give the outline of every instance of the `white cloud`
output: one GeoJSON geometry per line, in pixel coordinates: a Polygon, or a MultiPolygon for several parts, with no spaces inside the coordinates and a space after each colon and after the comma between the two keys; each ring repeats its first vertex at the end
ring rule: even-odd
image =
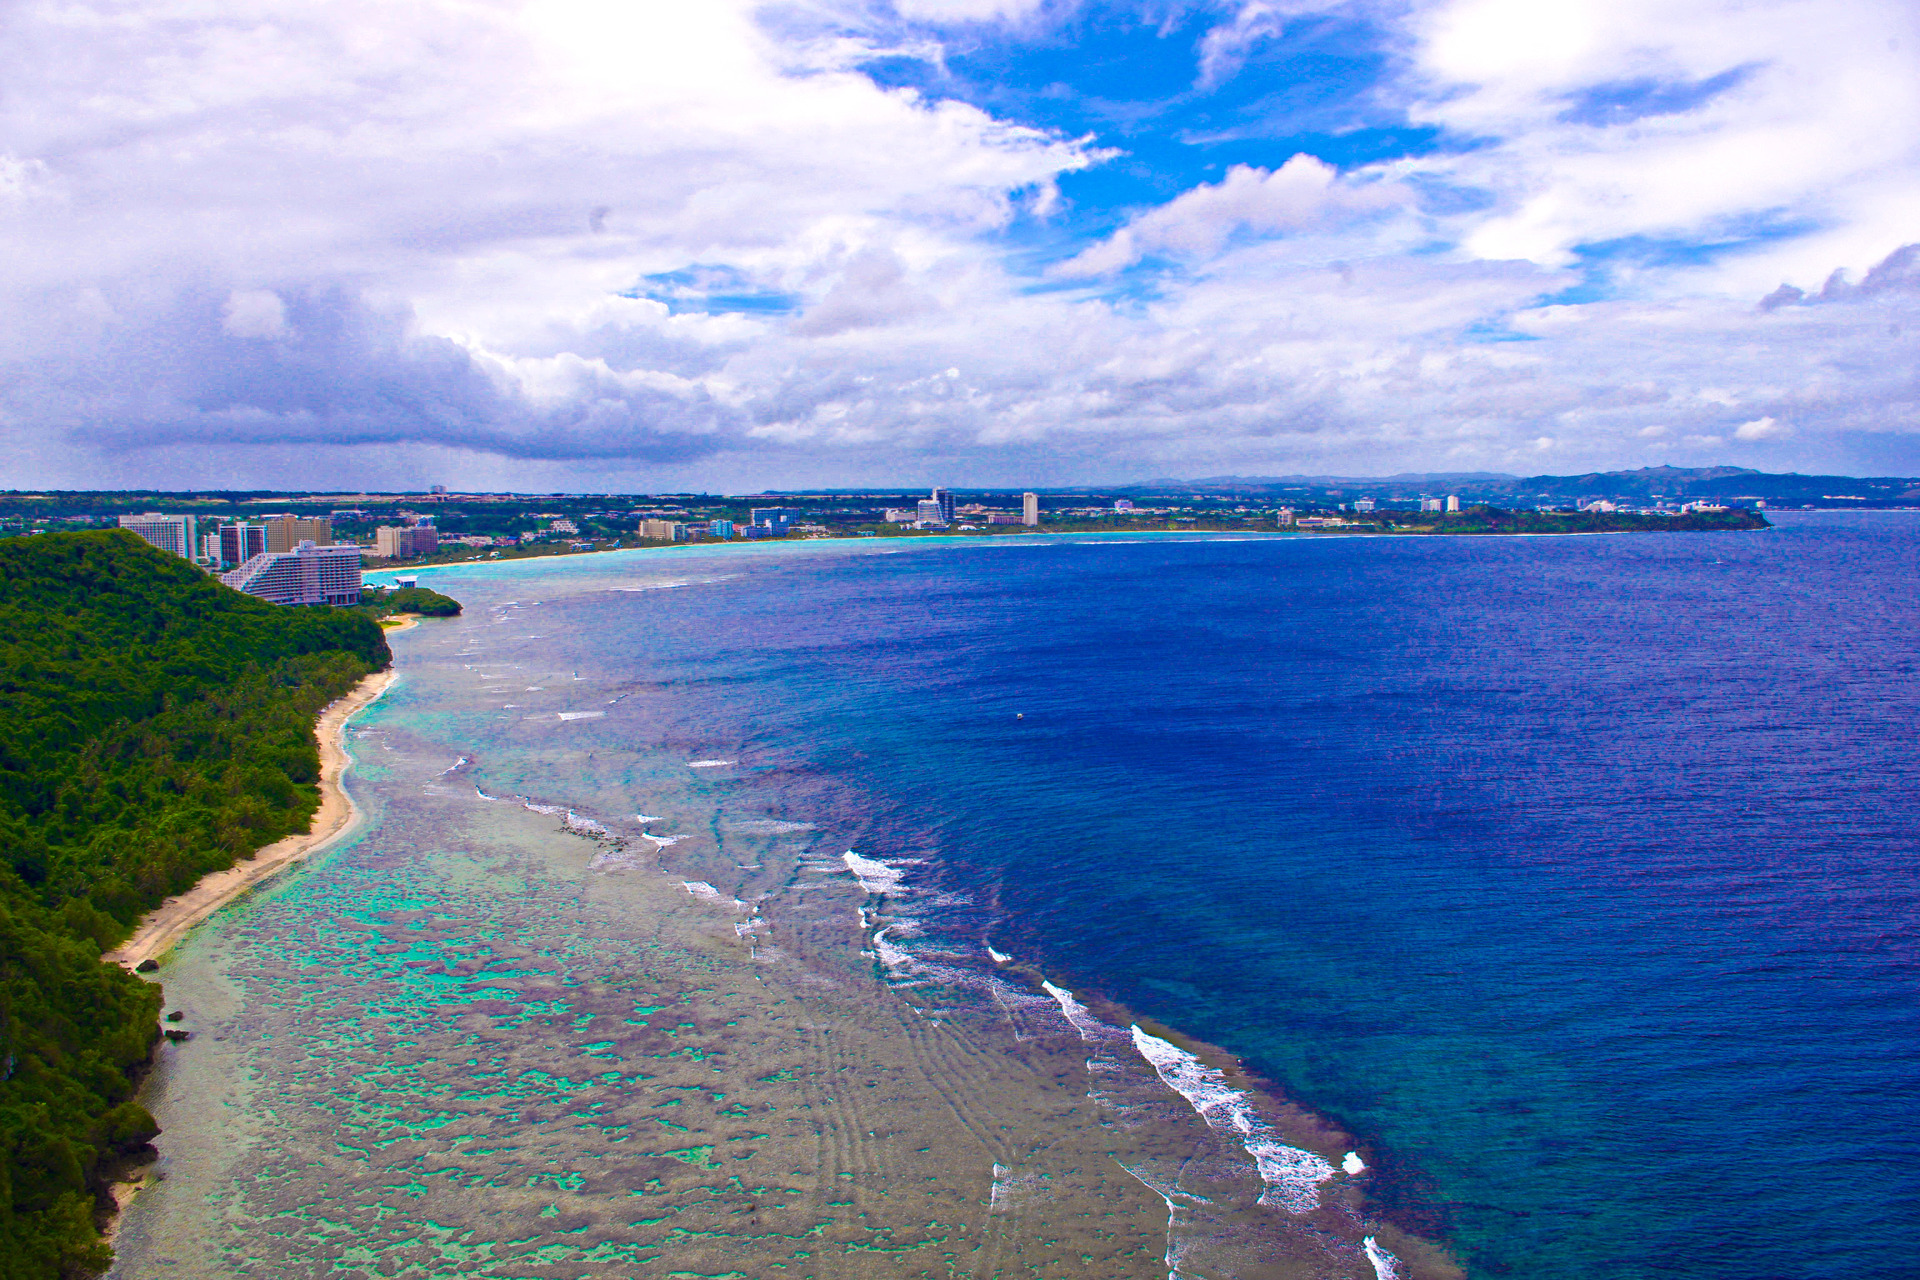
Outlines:
{"type": "Polygon", "coordinates": [[[223,309],[222,330],[233,337],[263,339],[284,337],[287,332],[284,304],[278,295],[268,290],[236,290],[230,294],[223,309]]]}
{"type": "MultiPolygon", "coordinates": [[[[1509,10],[1456,2],[1415,10],[1425,116],[1487,138],[1477,149],[1343,175],[1308,154],[1193,187],[1071,258],[1046,289],[1010,267],[1004,231],[1098,152],[968,106],[880,88],[851,67],[861,40],[781,41],[756,22],[757,0],[675,7],[450,0],[439,8],[230,0],[186,16],[159,0],[76,0],[16,10],[20,39],[0,46],[0,128],[21,159],[0,163],[0,210],[0,474],[15,483],[453,483],[544,489],[833,483],[946,468],[952,478],[1034,483],[1213,470],[1529,469],[1703,460],[1734,440],[1806,471],[1920,439],[1920,276],[1899,212],[1917,189],[1908,117],[1878,117],[1845,94],[1805,91],[1852,40],[1869,100],[1885,88],[1888,59],[1864,33],[1890,11],[1869,0],[1816,31],[1799,3],[1756,0],[1744,25],[1702,0],[1509,10]],[[1539,305],[1580,280],[1557,264],[1591,240],[1689,233],[1770,202],[1828,228],[1726,269],[1658,268],[1614,301],[1539,305]],[[1696,109],[1614,124],[1597,86],[1697,84],[1755,66],[1696,109]],[[1416,178],[1488,190],[1490,208],[1421,219],[1416,178]],[[1180,267],[1118,301],[1096,295],[1148,257],[1180,267]],[[1765,154],[1804,126],[1820,154],[1765,154]],[[1783,277],[1801,284],[1759,307],[1783,277]]],[[[1032,5],[944,5],[944,20],[1022,20],[1032,5]]],[[[1234,20],[1243,51],[1279,9],[1243,4],[1234,20]]]]}
{"type": "Polygon", "coordinates": [[[1236,232],[1269,235],[1326,228],[1405,203],[1407,194],[1396,185],[1373,180],[1371,175],[1343,179],[1331,165],[1301,152],[1274,171],[1235,164],[1218,184],[1203,184],[1135,218],[1112,236],[1052,270],[1057,278],[1090,278],[1125,269],[1147,254],[1166,253],[1193,259],[1217,254],[1236,232]]]}
{"type": "Polygon", "coordinates": [[[1018,20],[1029,16],[1044,7],[1045,0],[896,0],[895,9],[903,18],[937,24],[1018,20]]]}
{"type": "Polygon", "coordinates": [[[1633,237],[1723,240],[1771,223],[1800,225],[1801,234],[1727,260],[1683,285],[1762,293],[1784,277],[1814,284],[1837,263],[1861,269],[1907,240],[1920,228],[1920,195],[1912,176],[1920,150],[1920,9],[1900,0],[1630,0],[1441,0],[1423,7],[1414,20],[1417,65],[1427,90],[1415,116],[1492,143],[1427,166],[1448,180],[1493,194],[1495,208],[1458,224],[1468,249],[1480,256],[1566,264],[1576,246],[1633,237]]]}

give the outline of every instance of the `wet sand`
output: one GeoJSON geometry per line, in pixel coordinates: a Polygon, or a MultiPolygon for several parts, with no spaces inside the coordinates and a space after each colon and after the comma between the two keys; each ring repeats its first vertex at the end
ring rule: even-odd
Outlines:
{"type": "Polygon", "coordinates": [[[347,719],[382,695],[397,677],[392,668],[366,676],[353,690],[324,709],[315,726],[321,762],[319,785],[321,800],[307,832],[287,837],[256,851],[252,857],[204,877],[188,891],[168,899],[142,919],[131,938],[101,959],[131,968],[164,955],[195,926],[239,895],[320,849],[351,827],[358,814],[341,781],[350,762],[342,740],[347,719]]]}

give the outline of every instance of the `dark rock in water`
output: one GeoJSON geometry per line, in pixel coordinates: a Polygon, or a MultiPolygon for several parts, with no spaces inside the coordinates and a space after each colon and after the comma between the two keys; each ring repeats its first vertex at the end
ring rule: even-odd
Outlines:
{"type": "Polygon", "coordinates": [[[176,1043],[185,1041],[191,1038],[192,1032],[185,1030],[173,1029],[169,1029],[164,1032],[167,1039],[176,1043]]]}
{"type": "Polygon", "coordinates": [[[141,962],[136,967],[136,972],[144,973],[157,971],[159,967],[157,961],[151,958],[141,962]]]}
{"type": "Polygon", "coordinates": [[[183,1011],[177,1010],[166,1014],[166,1021],[171,1022],[178,1022],[183,1020],[184,1016],[183,1011]]]}

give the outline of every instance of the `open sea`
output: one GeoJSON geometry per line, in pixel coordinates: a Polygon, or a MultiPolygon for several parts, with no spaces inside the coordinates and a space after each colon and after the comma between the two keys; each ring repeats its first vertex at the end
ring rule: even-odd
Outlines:
{"type": "Polygon", "coordinates": [[[168,1178],[127,1214],[116,1275],[1168,1275],[1445,1275],[1438,1240],[1469,1275],[1595,1280],[1910,1275],[1920,1207],[1920,673],[1920,513],[1778,513],[1769,532],[1516,538],[1021,537],[748,545],[559,558],[422,573],[467,611],[394,637],[401,684],[355,723],[353,792],[369,817],[355,840],[216,918],[157,975],[199,1033],[167,1054],[151,1088],[168,1178]]]}

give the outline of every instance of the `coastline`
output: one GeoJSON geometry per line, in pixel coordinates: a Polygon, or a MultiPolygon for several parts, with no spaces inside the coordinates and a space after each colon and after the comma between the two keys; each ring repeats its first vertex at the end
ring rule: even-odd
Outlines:
{"type": "MultiPolygon", "coordinates": [[[[1276,528],[1237,529],[1233,528],[1195,529],[1156,528],[1067,530],[1042,528],[1014,534],[974,535],[951,533],[933,533],[907,538],[911,541],[973,542],[1012,537],[1088,537],[1092,538],[1225,536],[1286,539],[1344,537],[1398,538],[1405,537],[1563,537],[1650,533],[1711,533],[1766,532],[1776,527],[1770,524],[1740,528],[1710,529],[1633,528],[1545,530],[1447,530],[1410,526],[1391,529],[1341,528],[1320,529],[1276,528]]],[[[399,562],[368,570],[369,575],[410,573],[559,560],[620,553],[661,552],[823,542],[858,542],[854,535],[826,534],[801,538],[761,541],[712,541],[607,547],[561,554],[519,556],[497,561],[481,557],[423,563],[399,562]]]]}
{"type": "Polygon", "coordinates": [[[247,890],[316,852],[352,826],[359,813],[343,786],[343,775],[351,762],[344,746],[344,726],[350,717],[383,695],[398,676],[391,667],[368,675],[353,690],[324,708],[315,725],[321,761],[319,784],[320,803],[308,830],[267,845],[225,870],[209,874],[184,893],[169,898],[142,919],[128,940],[101,958],[132,970],[165,954],[195,926],[247,890]]]}
{"type": "MultiPolygon", "coordinates": [[[[1405,1280],[1458,1280],[1461,1273],[1444,1246],[1379,1213],[1369,1194],[1382,1175],[1363,1180],[1342,1161],[1360,1145],[1339,1123],[1294,1101],[1272,1082],[1256,1077],[1230,1051],[1135,1014],[1092,990],[1081,993],[1097,1019],[1096,1046],[1050,992],[1044,967],[994,957],[979,973],[992,992],[1009,970],[1027,979],[1012,990],[953,1010],[916,994],[916,980],[871,957],[885,953],[881,935],[912,920],[900,908],[933,888],[895,882],[878,896],[858,873],[856,898],[831,844],[815,850],[785,848],[794,835],[785,821],[747,822],[722,844],[699,796],[670,799],[672,789],[655,786],[658,830],[716,834],[710,850],[702,835],[632,836],[606,797],[589,790],[531,797],[431,793],[422,803],[461,822],[466,833],[446,847],[479,850],[484,865],[511,849],[520,858],[553,858],[551,904],[596,902],[622,921],[646,919],[649,942],[668,941],[699,966],[673,964],[670,951],[652,955],[644,986],[582,996],[581,1011],[605,1015],[615,1041],[593,1055],[617,1054],[646,1073],[594,1097],[614,1110],[665,1093],[674,1124],[640,1111],[638,1123],[661,1123],[668,1131],[635,1157],[677,1163],[636,1192],[629,1181],[612,1194],[662,1197],[648,1212],[773,1214],[766,1235],[733,1236],[734,1219],[714,1218],[711,1247],[690,1234],[685,1249],[714,1251],[673,1261],[697,1273],[751,1271],[757,1248],[818,1233],[856,1260],[879,1239],[876,1261],[909,1248],[938,1248],[954,1230],[979,1239],[997,1262],[1026,1257],[1097,1258],[1108,1274],[1142,1276],[1141,1261],[1182,1248],[1222,1248],[1242,1229],[1291,1257],[1336,1240],[1370,1258],[1383,1247],[1405,1280]],[[1197,1217],[1158,1190],[1177,1185],[1189,1159],[1254,1160],[1244,1140],[1221,1125],[1222,1118],[1257,1115],[1273,1127],[1262,1129],[1329,1169],[1309,1194],[1313,1207],[1276,1218],[1259,1183],[1212,1190],[1214,1210],[1197,1217]],[[728,1168],[718,1161],[752,1159],[754,1147],[727,1147],[734,1142],[765,1144],[760,1159],[780,1168],[822,1161],[818,1183],[788,1207],[769,1204],[765,1197],[714,1201],[719,1191],[701,1171],[728,1168]],[[786,884],[810,866],[834,891],[840,910],[821,922],[788,899],[761,898],[742,929],[746,876],[737,888],[714,872],[768,870],[761,883],[786,884]],[[861,1185],[908,1168],[941,1191],[939,1209],[895,1223],[876,1239],[866,1238],[889,1208],[861,1185]],[[821,1113],[826,1134],[847,1134],[846,1144],[817,1150],[822,1125],[745,1134],[734,1110],[695,1117],[702,1095],[767,1114],[821,1113]],[[1128,1036],[1135,1023],[1190,1060],[1190,1067],[1141,1056],[1128,1036]],[[1113,1128],[1152,1124],[1159,1140],[1141,1144],[1122,1162],[1113,1159],[1113,1128]],[[850,1063],[866,1064],[868,1093],[844,1098],[822,1061],[844,1072],[850,1063]],[[1101,1102],[1116,1086],[1110,1075],[1083,1075],[1096,1055],[1104,1067],[1124,1065],[1129,1097],[1101,1102]],[[1007,1143],[1000,1133],[1047,1133],[1044,1144],[1007,1143]],[[785,1014],[766,1016],[790,1003],[808,1010],[797,1031],[785,1014]],[[1166,1074],[1189,1069],[1199,1082],[1182,1089],[1166,1074]],[[845,926],[847,909],[856,911],[863,927],[849,939],[845,926]],[[1035,1216],[1043,1203],[1060,1221],[1042,1228],[1035,1216]],[[1232,1105],[1223,1107],[1210,1100],[1215,1078],[1232,1105]],[[859,1223],[837,1221],[841,1207],[858,1210],[859,1223]],[[582,899],[577,884],[594,884],[595,892],[582,899]],[[629,852],[644,838],[656,848],[629,852]],[[1167,1158],[1190,1147],[1193,1157],[1167,1158]]],[[[174,1096],[179,1116],[154,1108],[175,1138],[171,1156],[185,1169],[219,1125],[216,1090],[192,1087],[174,1096]]],[[[196,1036],[225,1040],[217,1010],[192,995],[195,962],[167,975],[196,1010],[196,1036]]],[[[322,749],[331,748],[351,711],[371,700],[358,688],[322,716],[322,749]]],[[[407,1054],[435,1059],[415,1042],[446,1031],[435,1004],[421,1024],[404,1030],[407,1054]]],[[[429,937],[461,940],[461,911],[434,909],[429,937]]],[[[437,778],[445,758],[409,759],[404,749],[382,765],[437,778]]],[[[462,1119],[473,1134],[496,1133],[494,1112],[477,1103],[462,1119]]],[[[606,1249],[635,1247],[634,1226],[655,1226],[663,1217],[592,1239],[606,1249]]],[[[267,919],[305,900],[298,888],[259,906],[267,919]]],[[[515,1021],[501,1023],[498,1042],[532,1053],[515,1021]]],[[[136,1275],[154,1240],[135,1233],[127,1266],[136,1275]]],[[[112,1188],[117,1208],[133,1201],[151,1174],[112,1188]]],[[[562,1080],[568,1059],[535,1059],[544,1079],[562,1080]]],[[[383,958],[386,982],[414,973],[403,957],[383,958]]],[[[582,1108],[583,1100],[570,1092],[552,1096],[562,1118],[582,1108]]],[[[174,942],[219,905],[217,901],[179,926],[174,942]]],[[[485,881],[462,875],[446,878],[465,894],[485,881]]],[[[423,669],[420,696],[432,699],[436,675],[423,669]]],[[[306,1035],[323,1022],[308,1011],[298,1020],[306,1035]]],[[[352,859],[382,857],[376,838],[352,859]]],[[[505,1017],[487,1001],[471,1017],[505,1017]]],[[[543,955],[565,953],[551,938],[540,941],[543,955]]],[[[600,1190],[591,1165],[581,1160],[591,1191],[600,1190]]],[[[526,1217],[539,1207],[538,1197],[514,1208],[526,1217]]],[[[340,972],[345,952],[330,954],[329,967],[340,972]]],[[[507,912],[481,909],[474,917],[495,920],[507,912]]],[[[409,856],[388,870],[411,875],[409,856]]],[[[348,1183],[351,1166],[339,1166],[332,1177],[348,1183]]],[[[578,1050],[564,1035],[550,1049],[578,1050]]],[[[850,1268],[848,1279],[886,1273],[850,1268]]],[[[338,788],[331,753],[325,777],[338,788]]],[[[310,879],[324,892],[331,874],[310,879]]],[[[600,937],[631,938],[621,928],[600,937]]]]}

